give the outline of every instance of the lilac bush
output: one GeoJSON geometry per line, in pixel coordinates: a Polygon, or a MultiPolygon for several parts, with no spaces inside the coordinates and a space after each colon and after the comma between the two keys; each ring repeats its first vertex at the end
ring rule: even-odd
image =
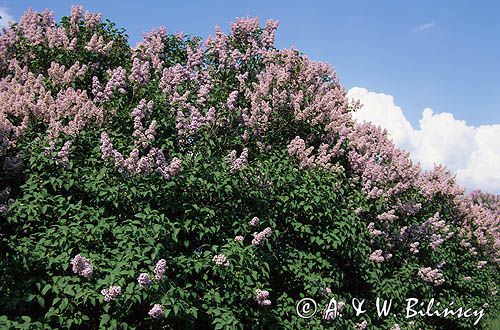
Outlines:
{"type": "Polygon", "coordinates": [[[467,329],[486,328],[485,320],[474,326],[472,319],[423,316],[408,321],[402,313],[379,319],[373,310],[357,318],[349,303],[354,298],[374,302],[377,297],[393,299],[394,308],[403,308],[406,298],[433,299],[471,308],[484,308],[491,319],[499,304],[497,294],[500,254],[500,197],[478,191],[466,193],[447,169],[438,165],[431,171],[424,171],[390,141],[386,131],[367,123],[357,124],[350,115],[362,106],[357,100],[349,100],[331,65],[314,61],[295,49],[277,49],[274,43],[278,22],[269,20],[262,28],[257,18],[237,18],[226,33],[220,26],[205,40],[180,33],[170,34],[164,26],[145,33],[142,41],[131,47],[123,30],[76,5],[59,23],[48,9],[40,13],[30,10],[0,35],[0,269],[0,328],[131,329],[179,328],[184,329],[288,329],[337,327],[344,329],[467,329]],[[342,318],[299,318],[294,304],[304,297],[312,297],[323,307],[334,297],[342,302],[342,318]]]}

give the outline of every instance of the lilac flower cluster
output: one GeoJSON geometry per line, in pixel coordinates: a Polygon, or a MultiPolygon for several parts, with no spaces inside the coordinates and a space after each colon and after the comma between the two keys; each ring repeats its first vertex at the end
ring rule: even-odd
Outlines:
{"type": "MultiPolygon", "coordinates": [[[[143,34],[143,41],[138,43],[135,48],[133,53],[134,59],[136,58],[140,59],[144,62],[151,62],[151,67],[160,72],[162,70],[164,63],[163,59],[165,51],[164,51],[167,34],[165,27],[159,27],[161,28],[154,29],[149,32],[143,34]]],[[[140,71],[144,71],[142,67],[140,71]]]]}
{"type": "Polygon", "coordinates": [[[433,269],[429,267],[425,267],[418,270],[418,276],[423,280],[434,285],[434,286],[438,286],[442,285],[445,281],[443,274],[441,273],[439,269],[433,269]]]}
{"type": "Polygon", "coordinates": [[[338,170],[340,165],[335,166],[331,163],[331,159],[340,154],[341,150],[340,148],[345,139],[344,137],[340,138],[334,146],[330,148],[329,144],[324,143],[319,146],[317,155],[312,155],[315,148],[311,146],[308,149],[304,140],[297,136],[288,144],[288,152],[290,156],[296,156],[299,161],[299,166],[304,169],[316,167],[321,167],[327,169],[332,169],[336,171],[338,170]]]}
{"type": "Polygon", "coordinates": [[[396,220],[399,218],[396,214],[395,216],[395,210],[391,210],[386,212],[385,212],[377,216],[377,220],[378,219],[382,221],[386,221],[391,222],[396,220]]]}
{"type": "Polygon", "coordinates": [[[67,166],[69,163],[69,150],[72,144],[72,142],[70,141],[66,141],[59,152],[57,154],[57,158],[56,162],[58,165],[67,166]]]}
{"type": "Polygon", "coordinates": [[[485,261],[478,261],[477,265],[477,269],[481,269],[489,262],[485,261]]]}
{"type": "Polygon", "coordinates": [[[163,279],[166,268],[166,260],[164,259],[160,259],[157,263],[154,269],[155,280],[160,281],[163,279]]]}
{"type": "Polygon", "coordinates": [[[269,299],[269,292],[266,290],[264,290],[256,289],[255,294],[256,292],[255,298],[256,302],[261,306],[269,306],[271,305],[271,301],[269,299]]]}
{"type": "Polygon", "coordinates": [[[235,240],[236,241],[240,243],[242,243],[244,241],[244,237],[240,235],[239,235],[234,238],[235,240]]]}
{"type": "Polygon", "coordinates": [[[367,322],[368,321],[364,320],[360,323],[358,323],[355,325],[355,329],[358,330],[362,330],[367,328],[367,322]]]}
{"type": "Polygon", "coordinates": [[[212,260],[217,266],[228,267],[229,265],[229,260],[227,260],[226,256],[225,256],[222,254],[217,254],[219,255],[215,255],[212,260]]]}
{"type": "Polygon", "coordinates": [[[138,283],[141,288],[147,288],[151,287],[153,283],[147,273],[141,273],[137,279],[138,283]]]}
{"type": "Polygon", "coordinates": [[[133,149],[129,155],[129,157],[125,159],[119,151],[115,150],[106,132],[101,132],[101,155],[102,159],[111,161],[118,170],[126,175],[134,175],[149,174],[156,168],[157,172],[163,176],[167,181],[179,173],[182,164],[181,160],[175,157],[168,164],[162,151],[152,147],[145,156],[140,157],[138,149],[133,149]]]}
{"type": "Polygon", "coordinates": [[[384,258],[382,250],[376,250],[370,255],[369,259],[374,262],[379,263],[384,262],[385,258],[384,258]]]}
{"type": "Polygon", "coordinates": [[[321,289],[321,294],[324,296],[329,296],[332,292],[332,290],[328,287],[321,289]]]}
{"type": "Polygon", "coordinates": [[[146,84],[150,79],[150,65],[148,61],[142,61],[138,58],[134,58],[130,75],[129,76],[129,80],[133,82],[135,82],[139,84],[146,84]]]}
{"type": "Polygon", "coordinates": [[[259,226],[260,222],[260,219],[258,217],[254,217],[249,221],[249,225],[253,227],[255,227],[259,226]]]}
{"type": "Polygon", "coordinates": [[[104,296],[104,300],[105,302],[109,302],[113,300],[115,300],[115,298],[121,295],[121,287],[119,286],[110,286],[109,289],[105,289],[101,290],[101,294],[104,296]]]}
{"type": "Polygon", "coordinates": [[[248,149],[244,148],[239,157],[236,157],[237,153],[235,149],[230,153],[229,157],[231,162],[231,171],[233,172],[238,171],[245,167],[248,163],[248,149]]]}
{"type": "Polygon", "coordinates": [[[164,312],[163,307],[159,304],[155,304],[148,313],[148,315],[154,319],[159,319],[163,317],[164,316],[164,312]]]}
{"type": "Polygon", "coordinates": [[[369,222],[368,228],[370,235],[374,237],[379,236],[380,236],[384,233],[383,232],[375,228],[375,225],[372,221],[370,224],[369,222]]]}
{"type": "Polygon", "coordinates": [[[252,245],[256,246],[260,246],[263,245],[266,240],[267,240],[271,233],[271,228],[267,227],[262,231],[257,233],[256,231],[253,235],[254,237],[254,239],[252,241],[252,245]]]}
{"type": "Polygon", "coordinates": [[[77,60],[71,67],[66,70],[66,67],[57,63],[58,62],[52,62],[50,67],[47,72],[49,76],[52,80],[52,83],[56,85],[61,84],[68,84],[74,81],[78,78],[83,77],[86,73],[88,68],[86,64],[81,65],[77,60]]]}
{"type": "Polygon", "coordinates": [[[88,279],[92,276],[93,272],[93,267],[91,263],[88,259],[84,257],[79,254],[78,254],[71,260],[72,269],[74,273],[88,279]]]}
{"type": "Polygon", "coordinates": [[[111,99],[115,91],[117,91],[121,94],[126,94],[126,73],[125,69],[121,67],[114,68],[116,69],[106,71],[109,77],[110,77],[106,84],[103,91],[100,83],[97,77],[93,76],[92,92],[95,97],[94,100],[98,102],[99,101],[106,101],[111,99]]]}
{"type": "Polygon", "coordinates": [[[107,43],[102,35],[100,35],[94,34],[88,42],[84,48],[88,51],[93,52],[94,52],[105,55],[110,51],[113,46],[114,41],[112,40],[108,42],[107,43]]]}
{"type": "Polygon", "coordinates": [[[413,254],[417,254],[419,253],[419,249],[418,248],[420,244],[420,242],[414,242],[410,244],[410,252],[413,254]]]}

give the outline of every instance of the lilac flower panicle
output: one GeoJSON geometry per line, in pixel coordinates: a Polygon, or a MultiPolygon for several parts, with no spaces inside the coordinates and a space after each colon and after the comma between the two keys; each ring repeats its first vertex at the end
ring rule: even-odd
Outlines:
{"type": "Polygon", "coordinates": [[[148,313],[149,316],[155,319],[159,319],[163,317],[164,316],[164,312],[163,307],[159,304],[155,304],[148,313]]]}
{"type": "Polygon", "coordinates": [[[152,283],[152,282],[148,274],[146,273],[141,273],[137,279],[138,282],[141,288],[147,288],[151,287],[152,283]]]}
{"type": "Polygon", "coordinates": [[[243,242],[244,238],[244,237],[240,235],[239,235],[234,238],[235,240],[235,241],[242,243],[240,242],[243,242]]]}
{"type": "Polygon", "coordinates": [[[327,296],[331,294],[332,292],[331,288],[327,287],[322,289],[321,288],[321,293],[323,296],[327,296]]]}
{"type": "Polygon", "coordinates": [[[166,260],[164,259],[160,259],[157,263],[154,269],[155,278],[158,282],[159,281],[163,279],[166,268],[166,260]]]}
{"type": "Polygon", "coordinates": [[[71,263],[73,272],[83,277],[87,278],[87,279],[91,277],[93,272],[93,267],[90,261],[84,257],[83,257],[79,254],[78,254],[72,259],[71,263]]]}
{"type": "Polygon", "coordinates": [[[266,240],[267,240],[271,233],[271,228],[267,227],[262,231],[258,233],[257,232],[253,234],[254,238],[252,241],[252,245],[259,246],[263,245],[266,240]]]}
{"type": "Polygon", "coordinates": [[[269,306],[271,305],[271,301],[267,298],[269,298],[269,292],[266,290],[256,289],[255,294],[255,299],[258,304],[262,306],[269,306]]]}
{"type": "Polygon", "coordinates": [[[362,330],[367,328],[367,322],[368,321],[364,320],[362,322],[355,325],[356,330],[362,330]]]}
{"type": "Polygon", "coordinates": [[[229,262],[226,257],[222,254],[217,254],[219,255],[215,255],[212,260],[217,266],[226,267],[230,266],[229,265],[229,262]]]}
{"type": "Polygon", "coordinates": [[[434,286],[438,286],[442,285],[445,281],[443,274],[441,273],[439,269],[433,269],[429,267],[424,267],[426,268],[421,268],[418,272],[418,276],[424,281],[433,284],[434,286]]]}
{"type": "Polygon", "coordinates": [[[104,297],[104,301],[107,302],[109,302],[113,300],[120,295],[121,295],[121,287],[119,286],[110,286],[110,288],[108,289],[103,289],[101,292],[101,293],[104,297]]]}
{"type": "Polygon", "coordinates": [[[249,222],[249,225],[253,227],[255,227],[259,226],[260,222],[259,218],[257,217],[252,218],[249,222]]]}
{"type": "Polygon", "coordinates": [[[383,262],[385,259],[383,255],[383,254],[382,250],[376,250],[370,255],[369,259],[374,262],[379,263],[383,262]]]}

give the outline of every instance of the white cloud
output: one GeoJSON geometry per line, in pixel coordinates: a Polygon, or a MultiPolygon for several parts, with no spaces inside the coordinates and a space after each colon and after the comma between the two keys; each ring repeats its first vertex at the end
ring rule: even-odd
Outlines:
{"type": "Polygon", "coordinates": [[[13,17],[12,16],[8,14],[8,12],[7,8],[1,7],[0,8],[0,30],[1,32],[1,28],[5,28],[9,27],[9,24],[7,24],[11,21],[13,22],[15,21],[13,17]]]}
{"type": "Polygon", "coordinates": [[[432,21],[422,24],[415,28],[414,31],[418,32],[421,31],[429,30],[435,28],[435,22],[433,19],[432,21]]]}
{"type": "Polygon", "coordinates": [[[429,108],[424,109],[420,120],[418,128],[414,128],[406,118],[401,108],[396,105],[392,96],[381,93],[371,92],[363,88],[355,87],[348,91],[348,98],[359,99],[363,105],[362,109],[352,115],[357,121],[368,121],[387,129],[391,138],[397,146],[410,152],[411,158],[415,161],[421,163],[423,169],[430,169],[436,164],[443,164],[456,173],[458,182],[470,190],[479,188],[485,191],[500,193],[500,125],[484,125],[476,127],[468,125],[465,121],[455,119],[452,113],[435,113],[429,108]]]}

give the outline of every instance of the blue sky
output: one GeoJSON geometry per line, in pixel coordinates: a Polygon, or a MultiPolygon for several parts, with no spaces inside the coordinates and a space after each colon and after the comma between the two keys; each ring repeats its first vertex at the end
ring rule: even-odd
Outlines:
{"type": "Polygon", "coordinates": [[[438,163],[444,164],[457,174],[458,181],[470,190],[477,188],[500,194],[500,97],[500,1],[381,1],[259,1],[117,1],[48,1],[0,0],[0,16],[12,16],[16,21],[29,6],[40,12],[47,7],[55,12],[57,17],[69,15],[71,4],[82,4],[86,10],[100,13],[127,30],[132,46],[141,38],[142,33],[163,25],[171,32],[183,31],[189,34],[205,37],[213,33],[215,25],[220,25],[226,32],[235,17],[259,16],[262,26],[269,17],[280,21],[276,42],[278,48],[295,47],[313,59],[328,62],[334,66],[342,83],[349,91],[349,97],[360,98],[365,107],[357,115],[357,120],[367,120],[386,128],[396,144],[410,152],[412,158],[427,169],[438,163]]]}
{"type": "Polygon", "coordinates": [[[216,23],[227,30],[234,17],[258,16],[263,24],[268,18],[281,20],[276,42],[279,47],[294,46],[314,59],[330,62],[335,68],[345,88],[361,86],[369,90],[390,94],[404,110],[409,121],[416,125],[423,109],[428,106],[439,112],[449,112],[473,125],[500,123],[500,40],[500,2],[494,1],[257,1],[79,1],[46,1],[0,0],[0,6],[5,7],[16,20],[30,6],[38,10],[48,7],[59,16],[69,14],[70,3],[77,3],[92,11],[100,12],[127,30],[132,44],[140,39],[142,32],[163,24],[171,32],[179,31],[204,36],[211,34],[216,23]],[[418,26],[427,26],[427,29],[418,30],[418,26]]]}

